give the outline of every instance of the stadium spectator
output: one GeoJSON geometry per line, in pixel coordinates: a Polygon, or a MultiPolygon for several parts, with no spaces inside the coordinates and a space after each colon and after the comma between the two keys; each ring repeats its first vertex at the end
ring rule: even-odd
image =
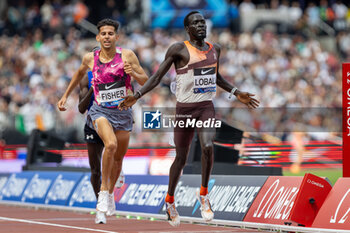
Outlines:
{"type": "MultiPolygon", "coordinates": [[[[57,125],[62,125],[64,121],[66,126],[55,130],[63,134],[75,130],[80,134],[83,120],[76,108],[62,114],[57,114],[54,104],[63,93],[72,75],[72,71],[77,69],[80,56],[93,48],[96,44],[94,40],[82,38],[82,33],[73,26],[73,5],[66,1],[52,0],[40,6],[22,1],[8,2],[7,21],[4,33],[0,35],[0,128],[12,127],[20,114],[23,118],[25,131],[29,133],[36,126],[33,122],[30,113],[41,113],[46,129],[53,129],[57,125]],[[41,27],[49,20],[48,29],[41,27]],[[33,27],[37,27],[27,32],[24,27],[33,27]]],[[[274,32],[261,29],[256,31],[239,34],[233,34],[228,30],[219,31],[214,28],[208,41],[217,41],[222,45],[221,60],[221,73],[228,81],[236,83],[244,90],[249,85],[260,98],[262,107],[341,107],[341,60],[350,60],[350,37],[346,31],[337,34],[337,52],[342,56],[326,51],[317,40],[310,37],[295,35],[278,35],[274,32]]],[[[154,73],[163,59],[169,43],[186,40],[184,34],[157,29],[150,33],[137,29],[128,35],[121,32],[120,43],[122,47],[130,48],[136,52],[148,74],[154,73]]],[[[171,91],[175,76],[175,70],[171,69],[155,92],[141,100],[134,108],[135,116],[135,131],[138,135],[134,135],[130,142],[167,142],[168,138],[155,134],[141,133],[142,106],[173,106],[174,96],[171,91]]],[[[297,21],[298,31],[308,30],[307,22],[319,21],[319,7],[315,5],[307,8],[303,14],[297,1],[294,1],[289,9],[291,19],[297,21]]],[[[214,105],[221,107],[241,106],[237,103],[229,101],[227,94],[218,90],[214,105]]],[[[332,7],[336,20],[348,17],[348,7],[341,1],[337,1],[332,7]]],[[[240,10],[257,9],[251,1],[246,0],[236,7],[240,10]]],[[[77,106],[78,94],[74,92],[69,105],[77,106]]],[[[234,114],[221,114],[231,121],[234,114]]],[[[259,127],[265,127],[262,122],[259,127]]]]}

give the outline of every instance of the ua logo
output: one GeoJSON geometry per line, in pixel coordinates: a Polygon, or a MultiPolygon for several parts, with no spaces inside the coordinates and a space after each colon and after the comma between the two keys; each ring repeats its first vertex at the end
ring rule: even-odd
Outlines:
{"type": "Polygon", "coordinates": [[[86,135],[86,139],[88,140],[89,139],[94,139],[93,134],[89,135],[86,135]]]}

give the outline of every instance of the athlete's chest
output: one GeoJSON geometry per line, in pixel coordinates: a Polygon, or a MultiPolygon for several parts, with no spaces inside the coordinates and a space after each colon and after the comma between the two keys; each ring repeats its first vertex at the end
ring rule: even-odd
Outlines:
{"type": "Polygon", "coordinates": [[[111,78],[112,77],[116,79],[121,78],[124,76],[124,64],[121,58],[121,56],[115,56],[113,60],[107,63],[104,63],[99,59],[96,60],[94,66],[95,75],[97,79],[111,78]]]}

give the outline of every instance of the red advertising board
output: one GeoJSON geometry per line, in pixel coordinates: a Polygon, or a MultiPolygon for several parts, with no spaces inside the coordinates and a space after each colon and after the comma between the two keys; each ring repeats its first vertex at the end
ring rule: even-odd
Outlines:
{"type": "Polygon", "coordinates": [[[346,177],[350,177],[350,155],[349,157],[350,151],[350,63],[343,63],[343,92],[342,90],[343,96],[343,149],[343,176],[346,177]]]}
{"type": "Polygon", "coordinates": [[[307,173],[304,177],[302,183],[300,187],[300,191],[297,195],[296,199],[291,211],[290,220],[307,227],[311,226],[316,216],[332,188],[331,184],[323,178],[307,173]]]}
{"type": "Polygon", "coordinates": [[[321,228],[350,230],[350,178],[339,178],[327,197],[324,203],[318,213],[311,227],[321,228]]]}
{"type": "Polygon", "coordinates": [[[251,222],[267,223],[276,224],[284,224],[285,222],[289,222],[289,217],[295,200],[300,188],[301,182],[302,184],[303,177],[292,177],[274,176],[270,176],[267,180],[257,196],[254,201],[244,219],[244,221],[251,222]]]}

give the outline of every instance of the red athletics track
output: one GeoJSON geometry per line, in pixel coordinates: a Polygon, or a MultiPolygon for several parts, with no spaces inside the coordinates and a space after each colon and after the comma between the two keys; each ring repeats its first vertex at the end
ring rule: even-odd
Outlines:
{"type": "Polygon", "coordinates": [[[195,224],[183,223],[178,227],[172,227],[165,221],[155,221],[131,219],[111,217],[107,217],[107,224],[94,224],[94,215],[82,213],[48,210],[36,210],[32,208],[15,207],[4,205],[0,205],[0,232],[7,233],[60,233],[70,233],[81,232],[88,233],[93,232],[116,233],[120,233],[124,232],[131,233],[151,233],[168,232],[197,233],[209,232],[224,233],[233,232],[250,233],[261,232],[257,230],[250,230],[231,227],[219,227],[195,224]]]}

